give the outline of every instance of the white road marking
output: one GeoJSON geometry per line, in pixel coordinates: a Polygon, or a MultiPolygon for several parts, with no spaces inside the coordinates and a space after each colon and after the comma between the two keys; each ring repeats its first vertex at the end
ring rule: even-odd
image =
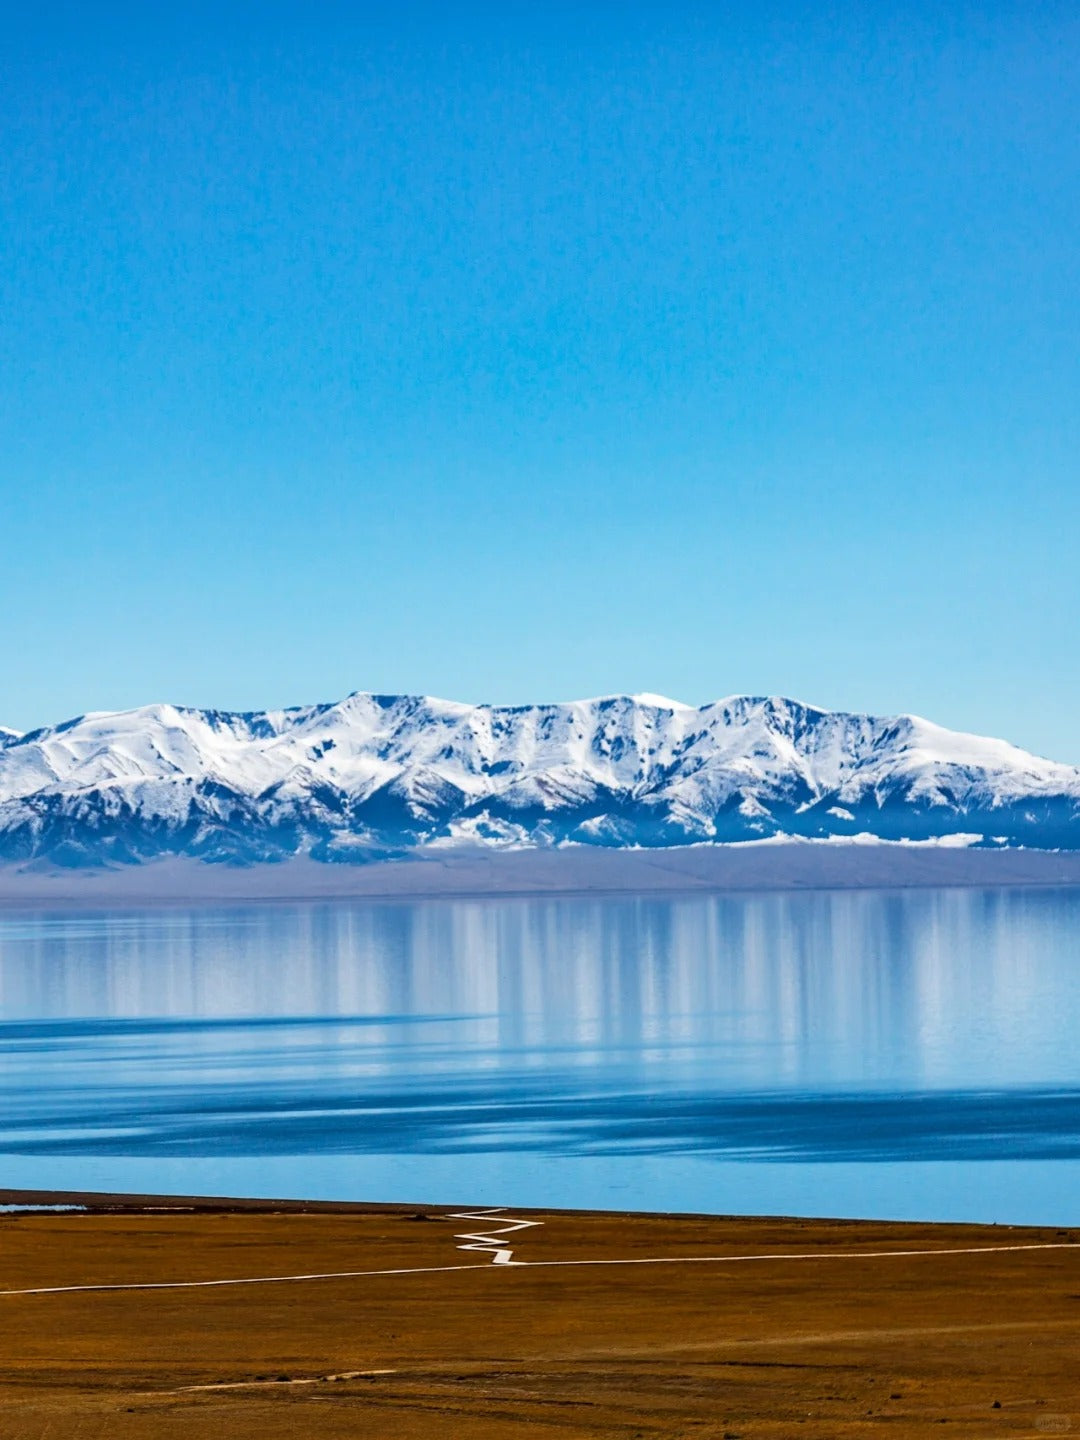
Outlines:
{"type": "Polygon", "coordinates": [[[499,1238],[523,1229],[541,1226],[543,1222],[524,1220],[506,1215],[504,1207],[470,1212],[462,1212],[449,1215],[448,1219],[481,1220],[493,1219],[504,1223],[490,1227],[486,1231],[473,1234],[458,1234],[454,1236],[455,1240],[471,1242],[456,1246],[459,1250],[478,1252],[491,1255],[493,1264],[521,1264],[512,1260],[513,1250],[499,1238]]]}
{"type": "Polygon", "coordinates": [[[1080,1244],[1072,1241],[1060,1242],[1043,1242],[1001,1246],[962,1247],[920,1250],[860,1251],[854,1252],[830,1251],[775,1253],[717,1256],[659,1257],[652,1258],[557,1260],[533,1262],[518,1262],[525,1268],[577,1266],[679,1264],[684,1263],[725,1263],[794,1261],[835,1259],[856,1260],[887,1258],[1006,1253],[1024,1251],[1070,1249],[1080,1254],[1080,1244]]]}
{"type": "Polygon", "coordinates": [[[472,1264],[339,1272],[318,1272],[301,1274],[184,1281],[120,1283],[98,1283],[64,1286],[39,1287],[0,1291],[0,1296],[37,1295],[84,1292],[145,1291],[228,1287],[249,1285],[315,1281],[382,1276],[398,1276],[489,1269],[487,1265],[472,1264]]]}
{"type": "MultiPolygon", "coordinates": [[[[957,1255],[997,1254],[1032,1251],[1071,1250],[1080,1255],[1080,1243],[1066,1241],[997,1246],[983,1246],[912,1250],[839,1252],[828,1251],[730,1255],[563,1260],[512,1263],[511,1268],[529,1269],[573,1267],[696,1264],[718,1264],[842,1260],[868,1260],[905,1257],[914,1258],[957,1255]]],[[[86,1284],[1,1290],[0,1298],[7,1297],[87,1292],[175,1290],[390,1276],[404,1276],[484,1270],[489,1272],[493,1266],[472,1264],[268,1276],[192,1281],[86,1284]]]]}

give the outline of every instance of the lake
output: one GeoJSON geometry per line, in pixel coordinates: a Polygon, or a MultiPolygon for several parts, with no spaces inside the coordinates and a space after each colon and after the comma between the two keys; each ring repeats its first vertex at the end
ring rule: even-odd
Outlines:
{"type": "Polygon", "coordinates": [[[454,1203],[986,1220],[1007,1223],[1080,1224],[1080,890],[932,891],[375,902],[86,913],[0,913],[0,1186],[454,1203]]]}

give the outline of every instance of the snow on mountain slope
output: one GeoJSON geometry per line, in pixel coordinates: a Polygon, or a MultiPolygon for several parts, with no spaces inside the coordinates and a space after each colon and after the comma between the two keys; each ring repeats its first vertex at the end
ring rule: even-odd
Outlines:
{"type": "Polygon", "coordinates": [[[822,710],[785,699],[735,696],[697,709],[654,695],[604,697],[565,704],[510,707],[475,706],[425,697],[354,694],[338,704],[241,714],[156,705],[128,712],[93,714],[0,742],[0,858],[47,857],[69,863],[129,862],[165,853],[243,862],[308,852],[322,859],[361,859],[447,844],[666,846],[705,841],[740,841],[784,835],[824,838],[861,835],[918,840],[977,834],[995,842],[1080,849],[1080,770],[1038,758],[1000,741],[952,732],[910,715],[884,718],[822,710]]]}

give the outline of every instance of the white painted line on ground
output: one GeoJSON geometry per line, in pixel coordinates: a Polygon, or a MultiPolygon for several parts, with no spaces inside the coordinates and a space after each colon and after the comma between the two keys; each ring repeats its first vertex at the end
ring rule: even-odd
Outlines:
{"type": "Polygon", "coordinates": [[[489,1219],[504,1222],[499,1225],[489,1227],[486,1231],[473,1234],[456,1234],[454,1240],[471,1242],[456,1246],[459,1250],[480,1252],[492,1256],[492,1264],[520,1264],[512,1260],[513,1250],[499,1238],[523,1229],[541,1227],[543,1222],[519,1219],[506,1214],[504,1207],[470,1212],[461,1212],[449,1215],[448,1219],[483,1220],[489,1219]]]}
{"type": "Polygon", "coordinates": [[[0,1296],[39,1295],[85,1292],[143,1291],[232,1287],[236,1286],[315,1281],[382,1276],[398,1276],[489,1269],[488,1265],[473,1264],[340,1272],[320,1272],[290,1275],[247,1277],[191,1281],[138,1282],[134,1283],[99,1283],[64,1286],[40,1287],[0,1291],[0,1296]]]}
{"type": "MultiPolygon", "coordinates": [[[[511,1263],[513,1269],[692,1264],[724,1264],[842,1260],[868,1260],[905,1257],[918,1258],[941,1256],[999,1254],[1033,1251],[1071,1250],[1080,1256],[1080,1243],[1066,1241],[997,1246],[984,1246],[910,1250],[836,1252],[829,1251],[731,1255],[561,1260],[511,1263]]],[[[471,1264],[235,1278],[210,1280],[87,1284],[0,1290],[0,1298],[5,1297],[90,1292],[177,1290],[374,1277],[399,1276],[491,1270],[493,1266],[471,1264]]]]}
{"type": "Polygon", "coordinates": [[[691,1263],[726,1263],[794,1261],[840,1259],[851,1260],[1007,1253],[1025,1251],[1071,1249],[1080,1254],[1080,1243],[1068,1241],[1064,1242],[1043,1242],[1002,1246],[985,1246],[914,1250],[834,1252],[829,1251],[776,1253],[718,1256],[652,1257],[645,1258],[558,1260],[518,1263],[524,1268],[579,1266],[680,1264],[691,1263]]]}

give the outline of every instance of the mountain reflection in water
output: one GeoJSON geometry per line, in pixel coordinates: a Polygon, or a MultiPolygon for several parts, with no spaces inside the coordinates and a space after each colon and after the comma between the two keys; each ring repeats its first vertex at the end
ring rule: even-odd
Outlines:
{"type": "Polygon", "coordinates": [[[295,1193],[303,1193],[304,1157],[439,1155],[444,1176],[456,1155],[463,1183],[482,1154],[557,1157],[564,1171],[593,1157],[627,1157],[656,1180],[679,1159],[875,1166],[881,1162],[1066,1162],[1048,1174],[1069,1178],[1080,1155],[1080,986],[1080,895],[1071,891],[950,891],[716,897],[450,901],[8,916],[0,919],[0,1143],[5,1175],[34,1175],[35,1159],[67,1164],[72,1189],[94,1156],[140,1161],[151,1178],[155,1160],[297,1156],[295,1193]]]}

